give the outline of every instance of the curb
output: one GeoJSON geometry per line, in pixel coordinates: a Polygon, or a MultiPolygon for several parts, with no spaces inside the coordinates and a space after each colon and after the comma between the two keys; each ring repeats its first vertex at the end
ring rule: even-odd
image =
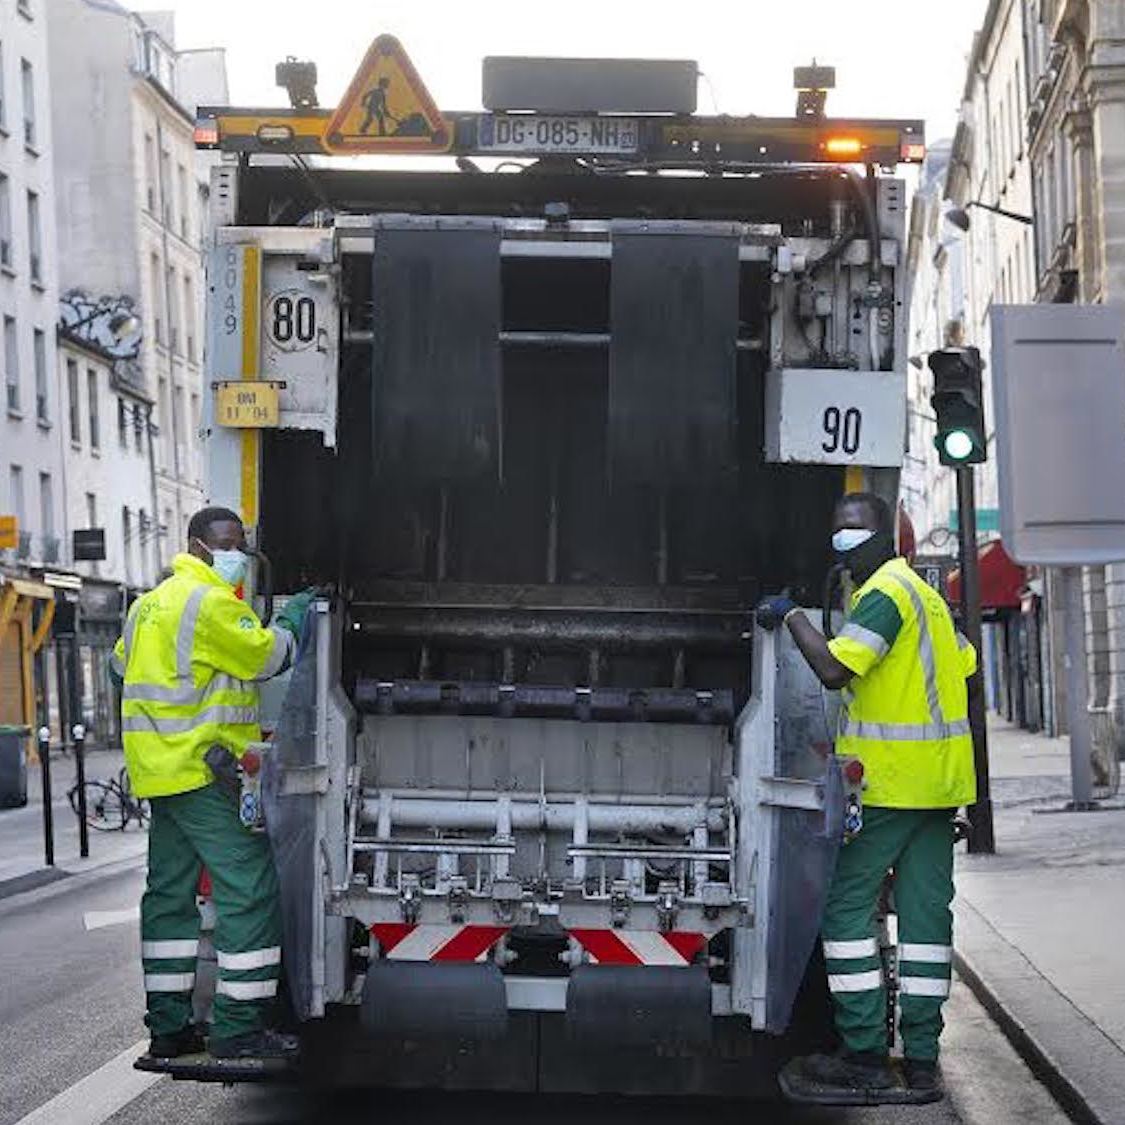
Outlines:
{"type": "Polygon", "coordinates": [[[1125,1125],[1125,1069],[1121,1049],[1082,1013],[971,905],[959,897],[954,906],[958,936],[953,961],[956,971],[1036,1077],[1042,1083],[1072,1120],[1082,1125],[1125,1125]]]}
{"type": "Polygon", "coordinates": [[[6,879],[0,881],[0,900],[31,891],[69,877],[71,872],[55,867],[46,867],[6,879]]]}

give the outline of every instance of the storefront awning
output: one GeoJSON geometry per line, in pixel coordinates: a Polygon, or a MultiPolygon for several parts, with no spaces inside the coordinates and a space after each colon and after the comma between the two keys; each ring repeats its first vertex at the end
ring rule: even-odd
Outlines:
{"type": "MultiPolygon", "coordinates": [[[[982,546],[978,554],[981,586],[981,609],[1018,609],[1021,605],[1021,592],[1027,581],[1025,569],[1014,562],[1006,552],[998,539],[982,546]]],[[[948,578],[948,596],[951,603],[958,604],[961,594],[961,578],[959,569],[951,572],[948,578]]]]}

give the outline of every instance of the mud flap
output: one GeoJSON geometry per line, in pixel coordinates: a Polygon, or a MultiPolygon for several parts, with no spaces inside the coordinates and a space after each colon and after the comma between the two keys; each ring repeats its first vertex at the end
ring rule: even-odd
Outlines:
{"type": "Polygon", "coordinates": [[[786,1099],[794,1103],[827,1106],[919,1105],[940,1101],[944,1095],[940,1090],[915,1091],[908,1086],[899,1071],[895,1070],[896,1084],[886,1088],[828,1086],[814,1081],[802,1072],[800,1059],[795,1059],[784,1067],[778,1077],[778,1083],[786,1099]]]}
{"type": "Polygon", "coordinates": [[[507,1000],[502,974],[495,964],[396,962],[382,960],[372,964],[366,974],[360,1012],[362,1027],[372,1035],[411,1039],[439,1038],[444,1039],[496,1040],[504,1037],[508,1028],[507,1000]]]}
{"type": "Polygon", "coordinates": [[[580,966],[573,971],[568,982],[566,1014],[567,1030],[572,1041],[592,1046],[637,1047],[700,1048],[710,1044],[712,1035],[711,986],[705,966],[674,967],[644,966],[580,966]]]}

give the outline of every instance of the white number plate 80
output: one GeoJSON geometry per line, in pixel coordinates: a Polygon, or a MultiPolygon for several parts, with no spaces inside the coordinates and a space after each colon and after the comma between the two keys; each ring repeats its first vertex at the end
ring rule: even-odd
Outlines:
{"type": "Polygon", "coordinates": [[[807,369],[785,369],[767,373],[765,451],[767,461],[896,467],[902,464],[905,438],[906,376],[898,373],[807,369]]]}

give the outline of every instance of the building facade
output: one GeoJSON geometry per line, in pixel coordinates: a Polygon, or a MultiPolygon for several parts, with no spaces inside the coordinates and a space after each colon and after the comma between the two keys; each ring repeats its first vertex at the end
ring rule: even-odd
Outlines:
{"type": "Polygon", "coordinates": [[[203,295],[202,237],[206,197],[193,143],[195,101],[226,94],[222,52],[193,52],[183,65],[185,94],[181,93],[181,67],[170,13],[135,14],[108,4],[91,5],[82,0],[52,0],[50,54],[53,73],[76,76],[55,91],[54,118],[62,153],[57,165],[61,288],[131,303],[142,323],[134,377],[123,381],[153,405],[153,458],[157,493],[142,508],[129,509],[133,548],[122,555],[122,566],[132,556],[136,575],[152,581],[180,545],[187,518],[202,501],[202,466],[198,438],[201,416],[203,295]]]}
{"type": "Polygon", "coordinates": [[[54,370],[58,288],[55,253],[55,182],[52,166],[54,151],[48,77],[48,20],[44,0],[0,0],[0,356],[4,372],[4,411],[0,419],[0,512],[17,517],[18,543],[2,555],[7,567],[23,570],[32,565],[56,565],[62,557],[62,470],[65,442],[54,370]]]}
{"type": "MultiPolygon", "coordinates": [[[[1119,0],[1024,0],[1025,45],[1029,82],[1026,124],[1035,207],[1038,268],[1034,294],[1040,301],[1100,303],[1125,301],[1125,5],[1119,0]]],[[[1086,569],[1085,579],[1089,704],[1094,716],[1094,738],[1099,754],[1125,751],[1125,564],[1086,569]]]]}

